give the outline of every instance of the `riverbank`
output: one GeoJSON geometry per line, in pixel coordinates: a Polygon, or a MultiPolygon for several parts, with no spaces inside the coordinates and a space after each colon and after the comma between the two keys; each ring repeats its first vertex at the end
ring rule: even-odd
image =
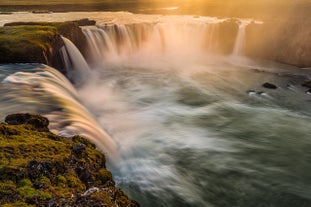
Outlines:
{"type": "Polygon", "coordinates": [[[97,206],[116,206],[125,207],[130,206],[134,207],[140,204],[128,198],[120,189],[116,188],[111,174],[106,168],[105,162],[106,162],[105,156],[95,148],[95,145],[80,136],[74,136],[69,139],[56,135],[49,131],[48,127],[49,121],[45,118],[38,115],[22,114],[14,114],[6,117],[6,123],[0,123],[0,190],[1,196],[0,201],[0,205],[5,207],[16,206],[48,206],[52,207],[61,206],[74,206],[78,207],[97,206]]]}

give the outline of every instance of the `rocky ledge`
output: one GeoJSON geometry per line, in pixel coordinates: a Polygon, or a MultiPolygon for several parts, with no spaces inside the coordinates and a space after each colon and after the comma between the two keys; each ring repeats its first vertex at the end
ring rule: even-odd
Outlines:
{"type": "Polygon", "coordinates": [[[0,63],[42,63],[56,68],[63,72],[64,65],[59,51],[64,45],[61,35],[71,40],[82,53],[86,53],[86,39],[80,27],[80,26],[95,25],[95,21],[84,19],[81,20],[64,22],[17,22],[4,24],[4,27],[0,27],[0,63]]]}
{"type": "Polygon", "coordinates": [[[14,114],[6,117],[6,123],[0,123],[0,206],[9,207],[17,206],[30,207],[37,206],[58,207],[62,206],[89,207],[111,206],[118,207],[138,207],[138,203],[128,198],[120,189],[116,188],[111,173],[105,168],[105,156],[95,149],[95,145],[80,136],[74,136],[70,139],[64,138],[51,133],[48,128],[49,120],[39,115],[21,114],[14,114]]]}

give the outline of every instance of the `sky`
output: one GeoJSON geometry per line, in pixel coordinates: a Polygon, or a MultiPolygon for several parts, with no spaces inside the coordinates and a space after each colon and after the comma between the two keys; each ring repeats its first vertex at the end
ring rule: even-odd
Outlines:
{"type": "Polygon", "coordinates": [[[190,14],[197,15],[218,16],[256,17],[269,18],[286,18],[296,16],[300,16],[303,18],[310,18],[311,8],[311,0],[0,0],[0,10],[2,5],[42,5],[65,4],[73,4],[69,9],[77,9],[82,8],[81,4],[84,4],[85,8],[83,9],[98,10],[107,10],[112,9],[113,11],[120,10],[125,10],[135,12],[141,12],[143,11],[148,13],[165,12],[159,10],[163,8],[173,7],[177,8],[176,10],[166,11],[166,13],[181,14],[190,14]]]}

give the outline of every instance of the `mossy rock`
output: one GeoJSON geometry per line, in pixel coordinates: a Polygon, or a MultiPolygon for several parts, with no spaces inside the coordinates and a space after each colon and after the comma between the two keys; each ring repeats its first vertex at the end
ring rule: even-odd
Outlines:
{"type": "Polygon", "coordinates": [[[23,114],[8,116],[7,123],[0,123],[0,206],[23,206],[27,207],[34,206],[79,206],[83,207],[94,206],[113,206],[117,203],[132,203],[139,206],[136,202],[129,199],[114,186],[111,173],[105,167],[105,156],[96,149],[94,144],[80,136],[75,136],[71,139],[58,136],[47,130],[37,130],[48,126],[48,120],[39,115],[23,114]],[[85,196],[84,194],[88,189],[96,186],[100,190],[95,194],[85,196]],[[74,146],[83,146],[83,156],[80,156],[74,146]],[[38,120],[44,121],[38,123],[38,120]],[[109,188],[109,191],[103,190],[109,188]],[[33,119],[37,121],[29,121],[33,119]]]}
{"type": "Polygon", "coordinates": [[[4,27],[0,27],[0,63],[36,63],[48,63],[47,56],[52,55],[51,52],[55,46],[54,45],[55,39],[60,40],[59,34],[56,28],[51,26],[28,25],[24,26],[18,26],[4,27]]]}

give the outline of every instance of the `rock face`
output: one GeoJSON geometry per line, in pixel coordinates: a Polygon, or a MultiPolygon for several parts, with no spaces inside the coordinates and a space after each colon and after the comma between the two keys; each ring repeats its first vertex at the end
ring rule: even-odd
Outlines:
{"type": "Polygon", "coordinates": [[[5,122],[11,125],[18,125],[27,124],[33,126],[34,129],[38,131],[47,132],[49,131],[48,127],[49,123],[49,121],[47,118],[37,115],[32,115],[28,113],[24,113],[26,114],[15,114],[9,115],[5,118],[5,122]]]}
{"type": "Polygon", "coordinates": [[[0,63],[41,63],[49,65],[58,69],[62,72],[64,72],[64,64],[61,55],[59,51],[64,45],[61,35],[71,40],[78,48],[82,54],[86,53],[87,47],[86,39],[80,27],[81,26],[94,25],[95,21],[84,19],[66,22],[17,22],[5,24],[5,26],[0,29],[0,63]]]}
{"type": "Polygon", "coordinates": [[[287,21],[283,22],[279,21],[268,21],[262,24],[253,23],[249,25],[246,30],[246,35],[245,54],[248,56],[271,60],[300,67],[311,67],[311,22],[302,20],[298,22],[294,21],[287,21]]]}
{"type": "Polygon", "coordinates": [[[235,43],[236,40],[239,27],[239,23],[238,21],[234,19],[230,19],[219,24],[219,44],[217,50],[218,53],[227,55],[232,54],[235,43]]]}
{"type": "Polygon", "coordinates": [[[9,124],[0,123],[0,165],[0,206],[41,206],[57,207],[64,206],[87,207],[105,206],[134,207],[140,206],[138,203],[128,198],[120,189],[116,188],[111,173],[105,168],[105,156],[95,149],[95,145],[80,136],[74,136],[71,140],[56,135],[46,130],[40,130],[48,126],[48,120],[38,115],[22,114],[8,115],[5,121],[9,124]]]}

